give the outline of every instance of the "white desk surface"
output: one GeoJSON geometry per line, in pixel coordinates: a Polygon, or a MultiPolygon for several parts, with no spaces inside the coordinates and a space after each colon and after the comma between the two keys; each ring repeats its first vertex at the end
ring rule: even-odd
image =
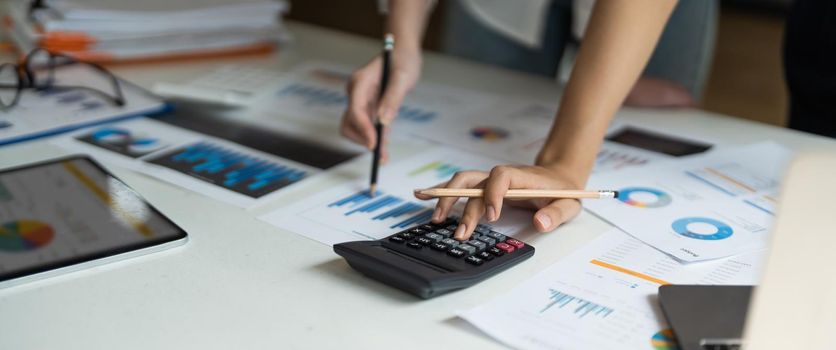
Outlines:
{"type": "MultiPolygon", "coordinates": [[[[0,291],[0,349],[230,349],[380,348],[421,349],[433,348],[488,349],[503,347],[454,316],[456,310],[470,308],[506,291],[605,231],[609,226],[586,212],[557,231],[528,239],[537,249],[537,254],[527,262],[470,289],[423,301],[356,274],[327,246],[258,221],[255,217],[282,204],[278,203],[247,211],[112,165],[110,169],[191,234],[189,243],[179,248],[0,291]]],[[[116,73],[147,88],[157,81],[174,82],[194,78],[215,66],[231,63],[285,69],[305,60],[324,60],[356,66],[368,60],[380,48],[377,41],[292,22],[288,25],[298,39],[274,56],[227,59],[153,65],[113,66],[116,73]]],[[[621,120],[647,124],[674,133],[708,138],[725,145],[774,140],[797,150],[811,149],[836,151],[836,141],[696,110],[678,111],[624,110],[618,114],[621,120]]],[[[553,100],[560,90],[549,80],[484,66],[434,54],[425,55],[424,80],[499,93],[553,100]]],[[[43,141],[34,141],[0,148],[0,168],[61,155],[66,152],[43,141]]],[[[280,201],[284,203],[304,194],[290,193],[280,201]]],[[[395,149],[395,157],[406,151],[395,149]]]]}

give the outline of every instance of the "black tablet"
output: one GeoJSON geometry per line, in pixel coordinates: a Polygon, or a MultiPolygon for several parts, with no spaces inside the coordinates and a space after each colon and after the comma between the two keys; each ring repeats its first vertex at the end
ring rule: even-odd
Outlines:
{"type": "Polygon", "coordinates": [[[37,279],[160,250],[185,243],[187,239],[186,233],[154,208],[135,192],[93,160],[85,156],[71,156],[7,169],[0,170],[0,287],[5,287],[37,279]]]}

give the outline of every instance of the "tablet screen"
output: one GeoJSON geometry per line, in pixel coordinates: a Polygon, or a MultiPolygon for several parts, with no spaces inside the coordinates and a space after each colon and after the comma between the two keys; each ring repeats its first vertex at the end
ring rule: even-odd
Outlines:
{"type": "Polygon", "coordinates": [[[159,213],[128,187],[89,159],[82,157],[73,157],[38,164],[0,171],[0,281],[71,265],[185,238],[186,233],[159,213]]]}

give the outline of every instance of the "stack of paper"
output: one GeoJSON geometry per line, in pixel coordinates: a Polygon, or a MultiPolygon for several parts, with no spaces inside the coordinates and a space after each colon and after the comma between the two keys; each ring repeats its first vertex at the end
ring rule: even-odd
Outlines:
{"type": "Polygon", "coordinates": [[[233,1],[229,0],[195,0],[184,2],[157,0],[134,1],[120,0],[55,0],[44,2],[46,6],[30,12],[30,1],[18,1],[7,3],[6,22],[11,38],[22,52],[27,52],[36,47],[41,47],[91,61],[135,60],[200,56],[256,51],[270,51],[283,36],[280,16],[288,7],[284,1],[256,0],[233,1]]]}

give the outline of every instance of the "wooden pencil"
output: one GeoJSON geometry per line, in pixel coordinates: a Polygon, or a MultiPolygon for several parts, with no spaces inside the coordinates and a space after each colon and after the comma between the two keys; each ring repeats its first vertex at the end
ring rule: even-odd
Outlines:
{"type": "MultiPolygon", "coordinates": [[[[511,189],[506,192],[504,198],[526,199],[537,198],[559,198],[582,199],[607,199],[618,198],[618,192],[610,190],[547,190],[525,189],[511,189]]],[[[484,189],[461,189],[439,188],[432,188],[430,189],[416,189],[414,193],[426,196],[435,197],[457,197],[476,198],[484,196],[484,189]]]]}

